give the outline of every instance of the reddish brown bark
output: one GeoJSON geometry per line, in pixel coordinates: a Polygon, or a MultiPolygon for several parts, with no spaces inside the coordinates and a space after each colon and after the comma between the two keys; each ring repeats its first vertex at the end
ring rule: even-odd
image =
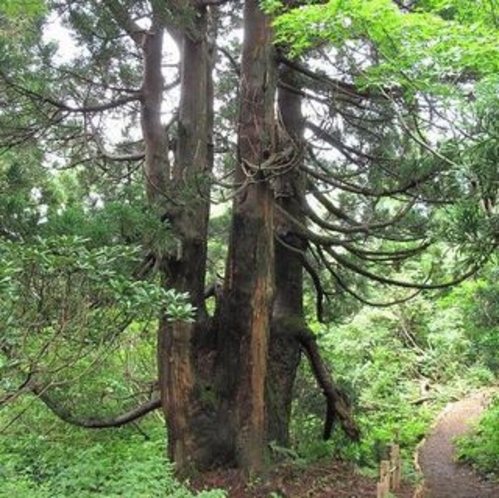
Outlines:
{"type": "Polygon", "coordinates": [[[219,387],[222,398],[221,411],[231,428],[235,459],[238,465],[251,472],[261,470],[264,465],[266,444],[265,389],[271,309],[274,283],[273,270],[273,200],[266,172],[261,166],[273,152],[273,111],[274,81],[270,21],[260,10],[258,0],[246,0],[244,14],[245,34],[241,70],[241,98],[238,137],[239,162],[235,178],[241,187],[234,201],[228,259],[222,305],[219,321],[218,345],[219,351],[219,387]]]}

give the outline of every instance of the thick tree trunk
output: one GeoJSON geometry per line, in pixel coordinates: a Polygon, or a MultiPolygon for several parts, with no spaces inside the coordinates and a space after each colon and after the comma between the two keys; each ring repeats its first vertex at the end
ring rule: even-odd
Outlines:
{"type": "Polygon", "coordinates": [[[335,385],[326,364],[321,357],[313,335],[308,330],[303,308],[303,266],[306,258],[307,242],[295,230],[290,218],[300,225],[306,225],[302,204],[305,191],[305,178],[300,170],[303,148],[304,121],[301,110],[301,98],[298,91],[300,87],[299,76],[287,67],[281,67],[278,99],[279,117],[279,149],[293,151],[287,154],[287,162],[282,168],[285,172],[277,177],[274,182],[275,197],[279,208],[276,212],[275,224],[276,242],[276,289],[272,320],[267,398],[269,439],[284,447],[289,445],[289,426],[293,396],[293,386],[300,359],[300,350],[304,351],[311,364],[312,371],[326,399],[326,411],[324,431],[324,438],[329,439],[335,419],[339,421],[346,434],[353,440],[359,439],[359,431],[351,415],[350,405],[347,398],[335,385]],[[284,210],[287,216],[281,215],[284,210]]]}
{"type": "Polygon", "coordinates": [[[162,402],[168,426],[168,452],[180,474],[212,465],[216,447],[213,443],[213,417],[215,413],[214,404],[210,394],[204,395],[212,388],[203,381],[211,376],[209,362],[199,360],[208,356],[205,338],[209,336],[209,324],[204,303],[204,282],[206,269],[207,232],[209,213],[209,175],[212,165],[210,137],[212,88],[210,52],[207,39],[208,17],[205,6],[197,9],[195,20],[196,27],[187,31],[181,36],[181,95],[178,124],[178,146],[167,203],[167,216],[176,242],[162,262],[166,286],[188,293],[192,304],[197,308],[195,323],[171,322],[166,316],[161,319],[159,334],[158,361],[162,402]]]}
{"type": "MultiPolygon", "coordinates": [[[[302,253],[306,250],[305,242],[297,236],[288,222],[277,211],[275,222],[276,245],[275,250],[275,283],[276,287],[275,300],[273,308],[267,389],[268,440],[286,448],[289,444],[289,427],[293,396],[293,387],[300,360],[300,345],[295,336],[295,330],[303,327],[305,321],[303,311],[303,284],[302,253]]],[[[298,93],[285,89],[290,87],[299,88],[299,80],[288,67],[281,67],[279,73],[279,81],[284,84],[279,89],[278,94],[279,124],[279,150],[292,149],[282,174],[274,180],[275,201],[284,210],[300,222],[304,222],[300,203],[305,183],[300,168],[302,158],[304,123],[301,108],[301,97],[298,93]]]]}
{"type": "Polygon", "coordinates": [[[270,22],[260,9],[258,0],[246,0],[244,12],[245,36],[243,46],[240,94],[241,98],[238,136],[239,162],[235,179],[241,186],[234,200],[227,267],[222,302],[218,324],[218,386],[221,398],[220,424],[231,429],[225,436],[232,441],[236,464],[250,472],[261,470],[264,464],[266,449],[265,387],[267,372],[268,343],[274,279],[273,214],[272,194],[263,165],[273,152],[273,116],[274,80],[270,22]]]}

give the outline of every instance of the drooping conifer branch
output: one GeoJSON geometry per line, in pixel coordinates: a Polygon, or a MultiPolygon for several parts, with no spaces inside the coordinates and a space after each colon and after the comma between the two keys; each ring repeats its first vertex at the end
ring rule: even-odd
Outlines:
{"type": "Polygon", "coordinates": [[[49,395],[47,390],[39,387],[33,387],[32,392],[59,418],[65,422],[75,426],[91,429],[99,429],[115,427],[119,427],[135,421],[155,410],[161,407],[161,400],[158,398],[154,398],[140,405],[135,408],[115,416],[107,418],[80,418],[73,413],[65,406],[57,402],[54,398],[49,395]]]}

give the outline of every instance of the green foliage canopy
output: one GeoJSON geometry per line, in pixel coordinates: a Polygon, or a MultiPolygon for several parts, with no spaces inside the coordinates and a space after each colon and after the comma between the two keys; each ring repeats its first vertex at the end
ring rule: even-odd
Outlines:
{"type": "Polygon", "coordinates": [[[277,42],[289,47],[296,56],[327,43],[336,49],[347,52],[357,70],[356,82],[364,85],[410,84],[416,81],[419,87],[458,79],[464,75],[493,75],[499,73],[499,33],[496,28],[494,10],[490,11],[489,2],[461,1],[452,2],[436,1],[419,2],[410,10],[401,9],[393,0],[332,0],[323,4],[313,4],[287,10],[282,2],[270,1],[265,3],[268,10],[278,14],[274,23],[277,34],[277,42]]]}

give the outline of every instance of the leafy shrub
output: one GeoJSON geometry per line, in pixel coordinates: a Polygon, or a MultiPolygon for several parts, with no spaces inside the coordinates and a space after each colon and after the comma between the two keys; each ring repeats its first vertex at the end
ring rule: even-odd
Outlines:
{"type": "MultiPolygon", "coordinates": [[[[92,431],[72,427],[55,419],[42,407],[34,406],[4,434],[0,451],[0,497],[33,498],[82,498],[99,497],[114,498],[126,496],[137,498],[169,497],[174,498],[222,498],[225,494],[219,490],[192,493],[181,483],[174,478],[172,465],[165,458],[165,431],[162,422],[150,416],[137,427],[92,431]]],[[[0,421],[4,423],[20,409],[27,408],[19,406],[10,406],[3,412],[0,421]]]]}
{"type": "Polygon", "coordinates": [[[491,476],[498,476],[499,462],[499,396],[494,398],[491,404],[472,433],[461,438],[457,441],[459,459],[472,463],[475,466],[482,472],[491,476]]]}

